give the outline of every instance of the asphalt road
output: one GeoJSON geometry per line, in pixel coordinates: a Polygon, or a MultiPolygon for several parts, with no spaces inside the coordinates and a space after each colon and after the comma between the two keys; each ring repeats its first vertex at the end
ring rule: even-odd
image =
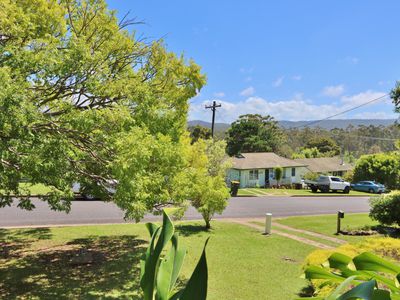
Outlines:
{"type": "MultiPolygon", "coordinates": [[[[272,213],[274,217],[305,215],[330,214],[335,213],[339,210],[343,210],[347,213],[366,212],[369,210],[368,197],[240,197],[236,198],[231,198],[228,206],[221,216],[216,216],[216,218],[238,218],[263,217],[267,212],[272,213]]],[[[45,203],[35,199],[34,203],[37,208],[32,211],[21,210],[15,206],[10,207],[0,208],[0,227],[11,227],[36,225],[93,224],[124,223],[123,213],[115,204],[98,201],[74,201],[70,213],[59,212],[51,211],[45,203]]],[[[200,219],[201,217],[193,208],[189,208],[185,215],[184,219],[200,219]]],[[[151,215],[147,215],[144,220],[153,220],[160,218],[151,215]]]]}

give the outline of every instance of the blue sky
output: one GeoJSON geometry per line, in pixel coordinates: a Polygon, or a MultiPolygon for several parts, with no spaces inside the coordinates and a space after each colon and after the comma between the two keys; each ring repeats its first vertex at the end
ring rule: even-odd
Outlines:
{"type": "MultiPolygon", "coordinates": [[[[211,120],[210,112],[204,109],[205,104],[215,99],[223,105],[217,114],[217,122],[231,122],[241,114],[252,113],[269,114],[280,120],[314,120],[329,116],[388,93],[400,76],[400,47],[398,15],[400,8],[400,1],[339,0],[323,1],[310,0],[306,1],[263,1],[259,0],[239,1],[218,0],[189,1],[173,0],[167,1],[107,0],[109,8],[119,10],[119,17],[129,11],[132,16],[146,23],[133,28],[140,34],[152,39],[163,38],[169,50],[184,54],[188,59],[193,58],[202,68],[208,79],[207,84],[192,101],[189,119],[211,120]]],[[[383,100],[344,115],[339,118],[397,118],[390,100],[383,100]]]]}

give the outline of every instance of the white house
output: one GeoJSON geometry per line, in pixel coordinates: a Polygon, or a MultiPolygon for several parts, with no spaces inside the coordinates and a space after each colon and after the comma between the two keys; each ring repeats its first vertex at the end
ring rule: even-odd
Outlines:
{"type": "Polygon", "coordinates": [[[305,164],[288,159],[271,152],[264,152],[260,153],[243,153],[237,156],[233,157],[233,166],[228,172],[228,180],[233,181],[240,181],[240,188],[251,187],[269,187],[277,184],[274,174],[274,169],[277,167],[283,167],[283,175],[280,184],[286,185],[290,184],[301,183],[301,178],[300,169],[306,167],[305,164]]]}

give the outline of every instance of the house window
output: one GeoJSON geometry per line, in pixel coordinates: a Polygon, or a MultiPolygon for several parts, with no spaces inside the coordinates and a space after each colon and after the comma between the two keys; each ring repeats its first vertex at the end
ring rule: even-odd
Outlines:
{"type": "Polygon", "coordinates": [[[249,180],[257,180],[259,179],[259,175],[258,170],[250,170],[249,173],[249,180]]]}
{"type": "Polygon", "coordinates": [[[291,171],[291,176],[294,177],[296,176],[296,168],[292,168],[291,171]]]}

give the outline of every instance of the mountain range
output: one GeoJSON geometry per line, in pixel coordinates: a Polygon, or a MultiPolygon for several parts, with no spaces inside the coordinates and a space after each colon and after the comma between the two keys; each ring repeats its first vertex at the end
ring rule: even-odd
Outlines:
{"type": "MultiPolygon", "coordinates": [[[[323,128],[329,130],[335,128],[345,128],[351,125],[356,127],[362,125],[367,126],[371,125],[378,126],[388,126],[393,124],[398,120],[394,119],[333,119],[329,120],[325,120],[317,122],[313,121],[277,121],[283,128],[289,128],[302,127],[308,124],[309,127],[318,127],[323,128]]],[[[211,128],[211,123],[206,121],[198,120],[188,121],[188,126],[194,126],[199,125],[204,127],[211,128]]],[[[215,123],[215,131],[226,131],[231,125],[227,123],[215,123]]]]}

